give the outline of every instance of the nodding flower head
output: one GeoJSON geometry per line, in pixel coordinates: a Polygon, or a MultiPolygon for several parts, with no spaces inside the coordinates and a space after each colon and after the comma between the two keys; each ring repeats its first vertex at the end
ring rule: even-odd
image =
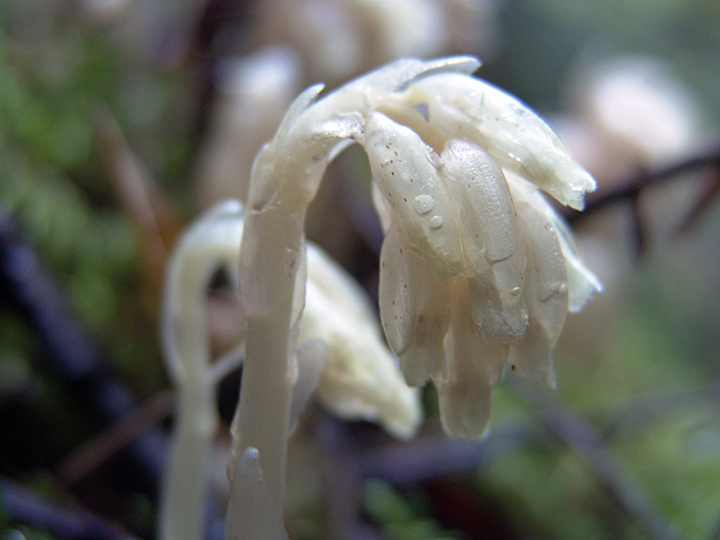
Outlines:
{"type": "MultiPolygon", "coordinates": [[[[250,215],[241,260],[242,281],[257,285],[245,298],[246,312],[258,317],[270,315],[293,291],[294,277],[287,275],[287,288],[280,288],[287,269],[302,266],[302,223],[307,205],[315,195],[327,163],[349,139],[359,143],[367,153],[374,182],[376,206],[386,233],[381,253],[379,301],[382,324],[390,347],[399,358],[406,383],[416,387],[432,379],[439,391],[440,412],[445,429],[454,436],[473,439],[483,434],[488,424],[491,391],[507,363],[525,383],[555,382],[551,355],[569,311],[577,311],[602,286],[582,262],[570,232],[539,191],[543,191],[572,208],[582,209],[584,193],[596,187],[593,178],[569,156],[568,150],[546,123],[517,99],[471,75],[480,64],[470,56],[429,61],[402,59],[345,85],[315,102],[321,88],[311,87],[294,102],[277,133],[256,158],[250,194],[250,215]]],[[[295,294],[292,306],[299,313],[303,295],[295,294]]]]}
{"type": "Polygon", "coordinates": [[[375,185],[375,201],[386,232],[381,254],[379,301],[382,323],[391,348],[398,356],[407,382],[416,387],[431,378],[438,389],[442,424],[451,435],[473,439],[483,434],[489,421],[491,387],[498,381],[506,363],[525,383],[555,382],[551,353],[563,327],[568,310],[576,312],[601,285],[583,264],[569,230],[537,189],[572,207],[582,209],[584,192],[595,188],[593,178],[571,159],[561,141],[545,123],[522,103],[480,80],[467,75],[442,73],[422,78],[366,114],[361,142],[367,153],[375,185]]]}

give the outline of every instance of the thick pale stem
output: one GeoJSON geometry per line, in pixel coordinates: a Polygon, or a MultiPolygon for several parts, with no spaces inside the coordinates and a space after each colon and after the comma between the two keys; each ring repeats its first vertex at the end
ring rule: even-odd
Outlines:
{"type": "Polygon", "coordinates": [[[234,448],[235,460],[249,448],[256,448],[259,454],[259,463],[269,491],[277,507],[282,509],[285,475],[287,442],[292,391],[297,377],[295,354],[297,339],[297,323],[304,300],[304,288],[296,294],[296,282],[300,276],[303,286],[305,280],[302,223],[304,215],[290,212],[284,203],[256,212],[250,212],[246,219],[241,260],[241,282],[254,284],[252,288],[245,288],[243,296],[247,321],[246,351],[239,405],[234,431],[237,438],[234,448]]]}
{"type": "MultiPolygon", "coordinates": [[[[343,139],[363,140],[365,116],[391,93],[414,78],[432,70],[471,72],[479,65],[474,58],[460,57],[428,62],[412,59],[399,61],[357,80],[324,99],[313,103],[322,87],[312,87],[298,97],[288,111],[275,137],[258,155],[253,166],[249,200],[241,251],[240,274],[247,325],[246,355],[239,408],[232,428],[235,436],[233,464],[240,462],[255,466],[254,459],[238,459],[255,453],[245,451],[251,447],[258,451],[259,471],[276,506],[282,509],[290,408],[293,386],[297,376],[295,349],[297,342],[297,321],[303,308],[305,276],[301,274],[304,261],[303,227],[306,208],[315,195],[333,147],[343,139]]],[[[237,524],[235,509],[228,510],[228,523],[237,524]]],[[[231,525],[228,538],[241,537],[231,525]]],[[[242,534],[244,538],[255,538],[257,534],[242,534]]],[[[252,486],[247,486],[247,495],[252,497],[252,486]]],[[[246,486],[239,486],[234,490],[244,490],[246,486]]],[[[243,501],[242,493],[235,500],[243,501]]]]}
{"type": "Polygon", "coordinates": [[[214,395],[214,383],[205,380],[197,384],[185,385],[179,389],[178,406],[173,440],[161,503],[160,538],[167,540],[193,540],[204,537],[204,522],[206,493],[207,473],[209,466],[209,449],[217,428],[217,422],[213,399],[207,398],[214,395]]]}
{"type": "Polygon", "coordinates": [[[289,334],[291,305],[282,314],[270,319],[248,319],[246,347],[246,362],[243,372],[238,426],[241,452],[250,447],[258,449],[260,465],[269,491],[277,507],[282,509],[284,490],[288,429],[291,397],[296,374],[288,365],[289,334]]]}

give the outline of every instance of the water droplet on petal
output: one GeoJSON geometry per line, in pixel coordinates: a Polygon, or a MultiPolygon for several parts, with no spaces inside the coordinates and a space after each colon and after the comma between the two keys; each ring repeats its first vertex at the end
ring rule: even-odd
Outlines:
{"type": "Polygon", "coordinates": [[[443,224],[444,220],[441,215],[440,217],[439,215],[435,215],[430,219],[429,224],[431,228],[436,229],[440,228],[443,224]]]}
{"type": "Polygon", "coordinates": [[[519,287],[515,287],[510,290],[510,294],[513,296],[517,296],[520,294],[521,290],[522,289],[518,286],[519,287]]]}
{"type": "Polygon", "coordinates": [[[434,205],[434,200],[432,196],[427,194],[422,194],[415,197],[415,210],[421,215],[425,214],[431,211],[434,205]]]}

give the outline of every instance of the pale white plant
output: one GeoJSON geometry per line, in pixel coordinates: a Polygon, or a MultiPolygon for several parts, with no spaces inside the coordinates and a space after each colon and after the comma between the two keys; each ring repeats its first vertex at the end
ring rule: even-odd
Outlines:
{"type": "Polygon", "coordinates": [[[323,251],[313,244],[307,243],[307,277],[306,300],[299,331],[299,342],[304,343],[319,338],[327,349],[327,358],[316,391],[317,399],[339,417],[351,420],[360,419],[376,422],[391,434],[400,439],[410,438],[416,433],[423,416],[417,389],[411,388],[405,384],[396,358],[387,347],[375,310],[362,288],[335,262],[323,251]]]}
{"type": "Polygon", "coordinates": [[[551,354],[569,311],[577,311],[601,285],[582,262],[570,233],[538,190],[546,191],[561,203],[581,210],[584,193],[595,188],[594,179],[572,160],[556,134],[523,103],[471,75],[480,65],[470,56],[429,61],[399,60],[354,81],[316,101],[323,86],[309,87],[291,106],[274,138],[261,149],[253,166],[240,263],[244,307],[247,320],[246,361],[235,427],[237,449],[227,526],[228,539],[285,538],[282,521],[286,453],[293,389],[299,373],[295,356],[304,301],[307,261],[303,230],[308,204],[313,200],[328,162],[350,141],[359,143],[367,153],[377,192],[377,206],[386,230],[380,269],[380,312],[388,343],[399,357],[406,381],[415,387],[432,378],[439,391],[441,419],[449,434],[470,439],[480,437],[488,425],[490,393],[507,362],[524,381],[554,383],[551,354]]]}
{"type": "MultiPolygon", "coordinates": [[[[217,359],[211,359],[206,308],[208,288],[213,275],[223,268],[237,293],[240,289],[237,274],[244,215],[241,203],[229,199],[210,209],[185,232],[173,251],[168,266],[162,316],[162,343],[168,371],[177,391],[177,408],[171,452],[162,491],[158,537],[164,540],[196,540],[204,536],[204,507],[208,492],[211,450],[218,426],[216,403],[216,387],[227,373],[239,366],[243,358],[244,342],[217,359]]],[[[308,244],[307,305],[303,316],[299,351],[299,378],[293,389],[291,421],[293,427],[314,390],[320,402],[342,418],[376,421],[396,437],[407,438],[414,434],[423,418],[418,393],[404,384],[397,361],[384,343],[379,323],[369,300],[359,285],[318,247],[308,244]]]]}
{"type": "Polygon", "coordinates": [[[173,438],[161,492],[158,537],[163,540],[194,540],[204,537],[204,513],[212,443],[218,427],[218,417],[216,407],[216,387],[225,374],[242,358],[242,351],[234,351],[213,363],[207,332],[206,300],[208,287],[213,274],[220,268],[237,264],[239,246],[236,240],[242,229],[236,217],[242,208],[237,203],[229,202],[217,206],[183,235],[171,254],[166,275],[161,318],[161,336],[166,367],[177,394],[173,438]]]}

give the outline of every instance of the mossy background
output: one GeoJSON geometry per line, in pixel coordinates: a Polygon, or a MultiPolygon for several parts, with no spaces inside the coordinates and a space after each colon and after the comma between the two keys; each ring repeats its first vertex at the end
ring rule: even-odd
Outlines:
{"type": "MultiPolygon", "coordinates": [[[[158,276],[150,276],[138,226],[121,204],[99,154],[93,123],[99,107],[106,107],[116,119],[131,149],[173,205],[172,221],[178,228],[199,212],[192,184],[195,153],[205,133],[210,91],[208,64],[216,51],[202,47],[201,31],[174,26],[159,16],[142,42],[128,43],[109,25],[80,18],[80,2],[1,0],[0,5],[0,213],[13,220],[57,286],[73,316],[110,361],[110,372],[127,385],[142,404],[168,387],[157,342],[158,276]]],[[[594,428],[604,447],[677,537],[709,540],[720,537],[720,271],[720,203],[714,199],[688,230],[650,237],[650,246],[638,255],[628,250],[622,280],[608,285],[607,298],[572,319],[556,355],[558,390],[552,396],[594,428]]],[[[591,463],[544,428],[540,412],[508,384],[500,383],[493,400],[493,432],[514,424],[537,435],[458,475],[439,481],[400,486],[379,478],[362,482],[362,518],[388,540],[461,538],[638,539],[652,536],[608,494],[591,463]],[[441,494],[465,495],[478,506],[454,520],[439,510],[441,494]],[[485,535],[481,522],[493,514],[485,535]]],[[[566,84],[577,66],[588,57],[648,53],[663,58],[698,97],[706,136],[720,131],[720,4],[715,0],[646,0],[599,2],[572,0],[506,0],[498,6],[498,41],[495,54],[485,63],[481,74],[543,112],[561,111],[566,105],[566,84]]],[[[55,474],[64,457],[106,428],[45,366],[46,350],[5,292],[0,293],[0,474],[59,504],[69,493],[76,502],[144,537],[153,536],[155,505],[153,495],[104,480],[67,486],[55,474]]],[[[322,490],[309,489],[316,501],[298,505],[295,534],[301,539],[325,536],[322,490]]],[[[252,24],[252,4],[240,4],[209,19],[212,25],[233,27],[241,44],[243,30],[252,24]]],[[[53,539],[53,535],[30,525],[13,523],[0,506],[1,538],[53,539]]],[[[339,256],[367,280],[365,261],[352,251],[339,256]]],[[[593,237],[593,223],[578,221],[579,231],[593,237]]],[[[158,8],[172,14],[174,7],[158,2],[158,8]]],[[[433,395],[427,395],[432,424],[433,395]]]]}

